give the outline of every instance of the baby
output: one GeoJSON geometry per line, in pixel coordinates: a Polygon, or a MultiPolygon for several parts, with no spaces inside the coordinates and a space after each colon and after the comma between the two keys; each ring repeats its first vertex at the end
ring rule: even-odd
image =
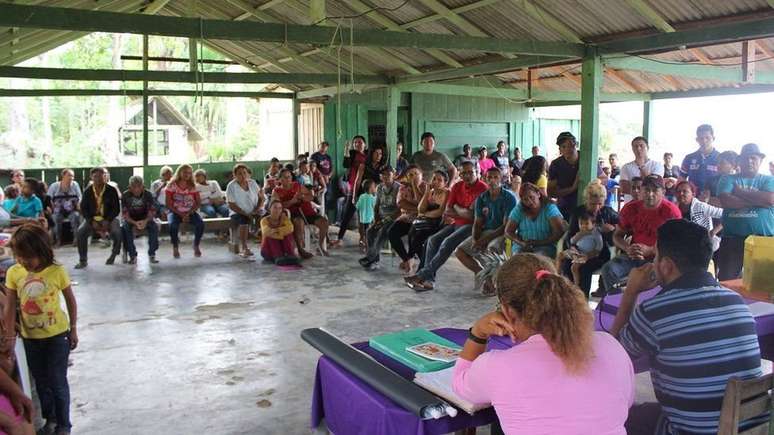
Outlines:
{"type": "Polygon", "coordinates": [[[579,231],[571,238],[570,243],[571,247],[563,251],[557,258],[557,268],[560,269],[561,263],[564,259],[568,259],[572,261],[571,269],[573,280],[576,285],[580,285],[580,268],[589,260],[597,257],[604,247],[603,241],[601,233],[595,224],[595,218],[585,210],[578,218],[579,231]]]}

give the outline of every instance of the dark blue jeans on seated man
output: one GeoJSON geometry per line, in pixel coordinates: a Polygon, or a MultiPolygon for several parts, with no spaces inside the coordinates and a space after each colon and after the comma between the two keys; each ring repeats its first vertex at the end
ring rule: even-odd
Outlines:
{"type": "MultiPolygon", "coordinates": [[[[179,228],[182,221],[182,217],[170,211],[168,218],[170,238],[173,246],[175,247],[179,246],[179,228]]],[[[198,246],[202,238],[204,231],[204,223],[201,217],[198,213],[194,212],[189,215],[189,221],[188,223],[194,227],[194,246],[198,246]]]]}
{"type": "Polygon", "coordinates": [[[70,406],[70,392],[67,378],[68,362],[70,348],[69,331],[58,335],[43,339],[24,339],[25,352],[30,372],[34,380],[41,407],[42,417],[49,422],[56,422],[56,431],[69,431],[71,427],[69,410],[70,406]]]}
{"type": "Polygon", "coordinates": [[[225,204],[221,204],[216,206],[211,204],[205,205],[200,205],[200,212],[204,214],[208,218],[217,218],[218,216],[225,217],[229,217],[230,213],[229,207],[225,204]]]}
{"type": "MultiPolygon", "coordinates": [[[[133,258],[137,256],[136,246],[134,241],[135,237],[134,232],[134,226],[128,222],[124,221],[121,228],[122,230],[124,246],[129,256],[133,258]]],[[[159,245],[158,239],[159,231],[158,226],[155,220],[150,220],[146,226],[145,229],[148,239],[148,254],[150,257],[154,257],[159,245]]]]}
{"type": "Polygon", "coordinates": [[[453,225],[448,225],[433,235],[427,240],[425,250],[425,259],[423,267],[418,271],[416,275],[425,281],[434,282],[436,277],[437,272],[454,252],[459,245],[472,234],[472,226],[471,224],[457,226],[453,225]]]}

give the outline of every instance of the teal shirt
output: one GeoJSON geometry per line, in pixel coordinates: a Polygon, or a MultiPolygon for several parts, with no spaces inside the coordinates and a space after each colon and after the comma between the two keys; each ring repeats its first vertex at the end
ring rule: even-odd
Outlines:
{"type": "MultiPolygon", "coordinates": [[[[752,235],[774,237],[774,206],[767,207],[754,207],[738,209],[724,208],[723,217],[723,235],[735,237],[745,237],[752,235]]],[[[774,192],[774,177],[759,174],[751,178],[743,178],[740,174],[723,176],[718,183],[718,193],[732,193],[735,184],[744,188],[757,191],[774,192]]]]}
{"type": "Polygon", "coordinates": [[[506,220],[517,203],[515,195],[505,188],[501,188],[501,192],[495,200],[492,200],[489,189],[483,193],[475,200],[475,218],[485,218],[483,230],[494,230],[500,227],[506,220]]]}
{"type": "Polygon", "coordinates": [[[522,212],[522,207],[514,207],[508,218],[518,224],[518,233],[522,239],[527,241],[532,240],[540,240],[547,239],[551,234],[551,230],[550,219],[556,217],[562,217],[561,213],[555,204],[549,203],[541,209],[538,215],[534,220],[530,218],[522,212]]]}
{"type": "Polygon", "coordinates": [[[367,193],[364,193],[359,196],[357,201],[356,206],[358,213],[359,223],[364,224],[371,224],[374,220],[374,211],[376,199],[375,195],[367,193]]]}
{"type": "Polygon", "coordinates": [[[26,198],[21,195],[15,199],[15,209],[11,212],[17,216],[27,218],[35,218],[39,216],[43,209],[42,201],[37,196],[33,196],[26,198]]]}

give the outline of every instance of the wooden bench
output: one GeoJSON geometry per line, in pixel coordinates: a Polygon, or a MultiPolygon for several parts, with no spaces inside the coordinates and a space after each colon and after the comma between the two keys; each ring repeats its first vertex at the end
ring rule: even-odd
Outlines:
{"type": "MultiPolygon", "coordinates": [[[[236,232],[232,230],[231,218],[219,217],[217,218],[203,218],[205,228],[205,232],[214,232],[218,233],[229,230],[228,248],[230,252],[239,253],[239,244],[236,238],[236,232]]],[[[156,221],[159,228],[159,238],[163,234],[168,233],[169,229],[169,221],[156,221]]],[[[193,231],[192,225],[188,223],[180,223],[180,232],[193,231]]],[[[125,264],[128,260],[128,254],[122,245],[122,260],[125,264]]],[[[145,235],[145,231],[137,232],[136,230],[135,237],[145,235]]]]}

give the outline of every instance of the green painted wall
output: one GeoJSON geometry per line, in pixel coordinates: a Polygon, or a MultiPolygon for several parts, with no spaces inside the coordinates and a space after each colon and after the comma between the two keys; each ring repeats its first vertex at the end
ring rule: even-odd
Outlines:
{"type": "Polygon", "coordinates": [[[463,144],[468,143],[474,146],[485,145],[492,150],[499,140],[505,140],[511,150],[520,145],[516,140],[516,126],[528,120],[529,112],[525,105],[513,103],[501,98],[486,98],[431,94],[411,93],[411,112],[410,147],[413,152],[420,148],[419,140],[423,132],[430,131],[436,136],[437,148],[451,157],[460,153],[463,144]]]}
{"type": "Polygon", "coordinates": [[[580,120],[548,119],[539,118],[515,124],[515,142],[521,145],[523,156],[530,157],[532,146],[539,146],[541,155],[547,155],[547,148],[555,145],[555,139],[559,132],[566,131],[572,132],[576,137],[580,137],[580,120]]]}

